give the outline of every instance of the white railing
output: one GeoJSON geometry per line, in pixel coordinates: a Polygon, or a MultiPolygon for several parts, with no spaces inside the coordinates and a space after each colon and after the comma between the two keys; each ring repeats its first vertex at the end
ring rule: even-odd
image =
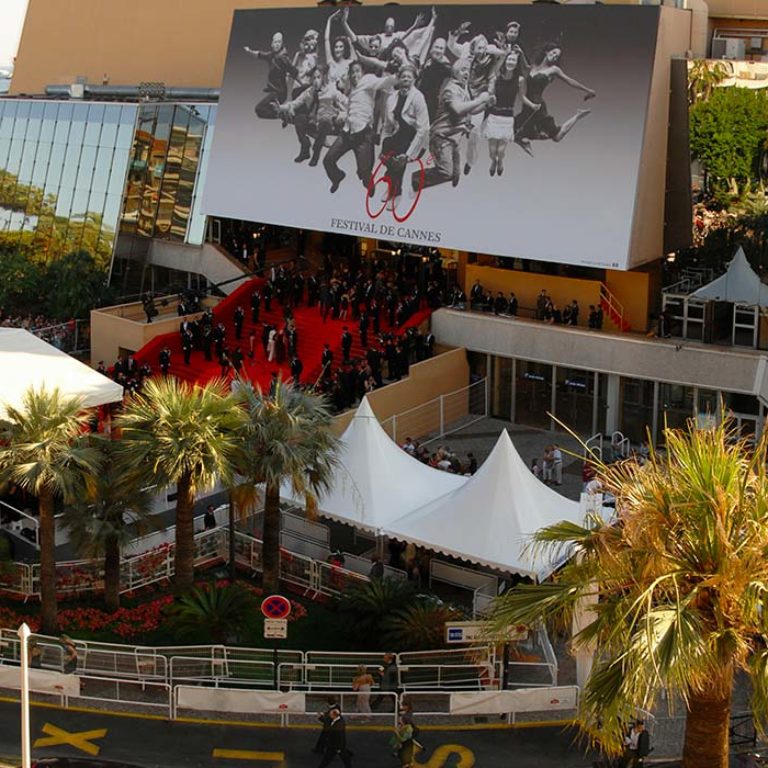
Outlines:
{"type": "Polygon", "coordinates": [[[603,443],[604,437],[603,433],[599,432],[586,439],[584,446],[584,454],[585,460],[590,455],[602,461],[603,456],[603,443]]]}
{"type": "Polygon", "coordinates": [[[397,414],[383,421],[381,425],[396,443],[410,437],[424,444],[434,441],[488,417],[488,379],[483,379],[468,386],[440,396],[432,400],[397,414]]]}
{"type": "Polygon", "coordinates": [[[71,354],[88,351],[90,347],[90,320],[81,319],[59,324],[29,330],[32,333],[61,351],[71,354]]]}
{"type": "Polygon", "coordinates": [[[619,431],[613,431],[611,438],[611,447],[614,455],[611,457],[615,460],[617,458],[628,458],[631,452],[631,443],[629,438],[625,437],[623,433],[619,431]]]}
{"type": "Polygon", "coordinates": [[[558,662],[545,629],[540,628],[528,632],[527,638],[514,644],[507,668],[507,686],[514,688],[543,688],[556,686],[558,677],[558,662]]]}
{"type": "Polygon", "coordinates": [[[15,536],[26,542],[39,547],[39,520],[33,515],[6,502],[0,501],[0,526],[15,536]]]}
{"type": "Polygon", "coordinates": [[[473,594],[472,603],[474,617],[488,612],[491,603],[498,593],[498,578],[490,574],[456,565],[432,558],[430,565],[429,583],[431,588],[432,581],[438,581],[462,588],[471,590],[473,594]]]}

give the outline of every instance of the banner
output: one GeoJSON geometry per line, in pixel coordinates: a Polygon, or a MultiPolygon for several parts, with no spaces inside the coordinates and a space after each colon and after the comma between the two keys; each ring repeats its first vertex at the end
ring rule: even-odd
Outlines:
{"type": "MultiPolygon", "coordinates": [[[[64,674],[59,672],[35,669],[29,669],[29,686],[31,691],[43,693],[66,695],[75,697],[80,695],[80,680],[76,675],[64,674]]],[[[0,688],[21,689],[21,669],[17,667],[0,667],[0,688]]]]}
{"type": "Polygon", "coordinates": [[[575,686],[552,688],[539,688],[498,691],[450,693],[450,714],[494,714],[571,710],[577,707],[579,689],[575,686]]]}
{"type": "Polygon", "coordinates": [[[235,12],[203,203],[206,214],[429,246],[608,268],[627,268],[660,9],[652,7],[466,5],[387,7],[248,10],[235,12]]]}
{"type": "Polygon", "coordinates": [[[218,689],[194,686],[176,686],[177,708],[236,713],[304,714],[305,710],[305,694],[293,692],[287,693],[276,691],[261,691],[230,689],[218,689]]]}

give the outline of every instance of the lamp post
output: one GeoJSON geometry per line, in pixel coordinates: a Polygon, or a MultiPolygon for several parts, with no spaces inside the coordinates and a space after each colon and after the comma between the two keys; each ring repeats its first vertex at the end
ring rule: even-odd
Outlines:
{"type": "Polygon", "coordinates": [[[28,643],[31,632],[27,624],[23,622],[18,631],[21,647],[21,683],[20,687],[21,695],[21,747],[22,757],[21,768],[31,768],[31,757],[29,707],[29,666],[28,643]]]}

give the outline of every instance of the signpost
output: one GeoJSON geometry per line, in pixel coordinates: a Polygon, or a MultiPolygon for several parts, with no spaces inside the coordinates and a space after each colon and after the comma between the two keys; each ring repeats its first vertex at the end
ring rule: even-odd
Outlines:
{"type": "Polygon", "coordinates": [[[527,635],[527,630],[522,631],[515,626],[510,625],[502,632],[498,634],[488,634],[487,623],[479,621],[459,621],[455,622],[447,622],[445,626],[446,630],[446,644],[456,644],[480,642],[514,642],[524,639],[527,635]]]}
{"type": "MultiPolygon", "coordinates": [[[[287,618],[290,614],[292,606],[289,599],[281,595],[269,595],[262,600],[261,611],[264,617],[264,638],[274,640],[287,639],[287,618]]],[[[273,643],[273,689],[278,690],[278,648],[276,643],[273,643]]]]}

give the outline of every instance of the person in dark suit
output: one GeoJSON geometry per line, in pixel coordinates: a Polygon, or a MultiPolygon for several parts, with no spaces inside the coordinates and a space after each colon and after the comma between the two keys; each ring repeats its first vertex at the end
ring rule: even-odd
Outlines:
{"type": "Polygon", "coordinates": [[[295,355],[290,362],[290,371],[293,378],[294,386],[298,387],[300,383],[300,377],[303,370],[303,365],[300,359],[295,355]]]}
{"type": "Polygon", "coordinates": [[[164,376],[168,376],[170,364],[171,358],[171,351],[166,345],[161,351],[159,355],[159,364],[161,371],[164,376]]]}
{"type": "Polygon", "coordinates": [[[368,347],[368,338],[369,320],[367,312],[363,311],[360,316],[359,325],[360,338],[361,346],[364,348],[368,347]]]}
{"type": "Polygon", "coordinates": [[[330,721],[326,729],[326,733],[324,743],[324,751],[320,762],[318,768],[326,768],[333,760],[337,756],[340,758],[345,768],[351,768],[351,758],[353,753],[347,748],[346,737],[346,725],[339,708],[332,708],[329,713],[330,721]]]}
{"type": "Polygon", "coordinates": [[[231,357],[232,366],[239,377],[242,370],[244,359],[244,355],[240,346],[237,346],[231,357]]]}
{"type": "Polygon", "coordinates": [[[263,287],[262,294],[264,301],[266,311],[269,312],[271,311],[271,304],[273,293],[273,288],[271,282],[267,281],[263,287]]]}
{"type": "Polygon", "coordinates": [[[209,362],[212,361],[212,355],[213,333],[211,326],[203,326],[201,343],[203,352],[205,357],[205,360],[209,362]]]}
{"type": "Polygon", "coordinates": [[[623,768],[642,768],[644,759],[650,752],[650,737],[643,720],[638,720],[632,727],[625,739],[625,751],[622,764],[623,768]]]}
{"type": "Polygon", "coordinates": [[[350,358],[353,341],[352,335],[349,331],[347,326],[344,326],[341,341],[343,357],[343,362],[349,362],[350,358]]]}
{"type": "Polygon", "coordinates": [[[328,343],[325,343],[323,351],[321,357],[321,362],[324,369],[329,372],[331,366],[333,361],[333,353],[328,343]]]}
{"type": "Polygon", "coordinates": [[[252,321],[255,324],[259,322],[259,317],[261,301],[261,295],[258,290],[254,290],[250,301],[252,321]]]}
{"type": "Polygon", "coordinates": [[[244,321],[245,316],[245,312],[242,306],[238,306],[235,310],[233,316],[235,332],[235,336],[236,340],[240,340],[242,337],[242,332],[244,321]]]}
{"type": "Polygon", "coordinates": [[[191,331],[189,331],[182,335],[182,347],[185,365],[189,365],[193,348],[193,337],[191,331]]]}

